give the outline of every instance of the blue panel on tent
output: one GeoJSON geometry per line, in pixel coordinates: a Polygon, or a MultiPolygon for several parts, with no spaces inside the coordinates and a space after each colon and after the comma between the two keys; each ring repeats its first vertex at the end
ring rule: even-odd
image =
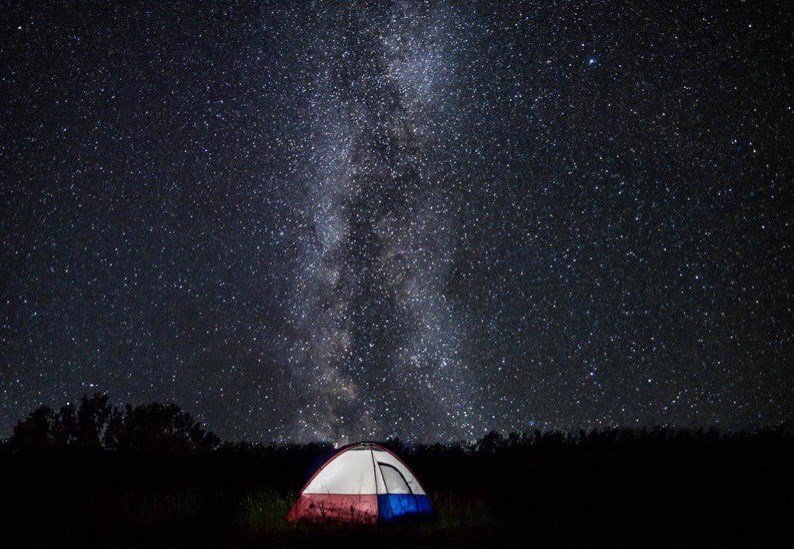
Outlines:
{"type": "Polygon", "coordinates": [[[410,515],[431,514],[432,510],[429,497],[425,495],[399,494],[380,494],[378,497],[378,511],[379,521],[389,521],[410,515]]]}

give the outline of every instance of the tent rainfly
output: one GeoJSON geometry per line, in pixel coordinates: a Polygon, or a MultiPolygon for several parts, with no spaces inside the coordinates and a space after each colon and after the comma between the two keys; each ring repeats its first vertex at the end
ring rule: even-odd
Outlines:
{"type": "Polygon", "coordinates": [[[371,524],[386,522],[409,516],[432,514],[430,501],[424,490],[407,466],[392,452],[376,444],[365,442],[350,445],[340,450],[315,473],[304,487],[297,502],[288,515],[289,521],[306,520],[320,522],[337,522],[371,524]]]}

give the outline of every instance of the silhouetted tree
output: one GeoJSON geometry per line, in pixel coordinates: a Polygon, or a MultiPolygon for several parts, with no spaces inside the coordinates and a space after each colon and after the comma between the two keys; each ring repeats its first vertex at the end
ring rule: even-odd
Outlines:
{"type": "Polygon", "coordinates": [[[58,424],[56,427],[56,436],[55,434],[56,443],[60,446],[72,445],[76,442],[78,430],[78,424],[76,406],[72,403],[68,403],[61,407],[58,417],[58,424]]]}
{"type": "Polygon", "coordinates": [[[383,443],[386,447],[394,452],[399,456],[400,456],[406,453],[408,449],[408,447],[403,441],[396,437],[391,436],[383,443]]]}
{"type": "Polygon", "coordinates": [[[174,404],[161,404],[155,403],[134,407],[127,405],[122,411],[110,405],[106,393],[82,397],[77,407],[72,403],[63,406],[57,414],[50,408],[43,406],[33,412],[25,419],[18,422],[8,443],[8,448],[12,450],[57,447],[78,447],[86,449],[111,449],[179,455],[210,451],[218,447],[220,442],[217,436],[203,429],[193,417],[174,404]]]}
{"type": "Polygon", "coordinates": [[[478,452],[484,454],[493,454],[503,447],[505,446],[506,440],[498,431],[491,431],[479,440],[475,447],[478,452]]]}
{"type": "Polygon", "coordinates": [[[103,447],[110,450],[117,450],[120,448],[119,437],[124,428],[125,413],[117,408],[115,406],[111,411],[108,420],[107,426],[103,438],[103,447]]]}
{"type": "Polygon", "coordinates": [[[190,414],[183,411],[176,404],[170,403],[163,404],[153,403],[135,407],[127,405],[123,414],[112,414],[106,440],[108,444],[120,450],[178,455],[211,451],[218,447],[220,440],[216,435],[203,429],[200,425],[190,414]]]}
{"type": "Polygon", "coordinates": [[[45,406],[41,406],[30,414],[27,418],[18,422],[13,429],[13,433],[9,441],[9,447],[13,449],[40,449],[56,446],[56,435],[58,432],[58,417],[50,407],[45,406]]]}
{"type": "Polygon", "coordinates": [[[81,399],[80,405],[76,415],[76,425],[75,444],[85,448],[101,448],[104,434],[107,428],[109,418],[113,408],[108,403],[109,399],[107,394],[95,394],[89,398],[84,395],[81,399]]]}

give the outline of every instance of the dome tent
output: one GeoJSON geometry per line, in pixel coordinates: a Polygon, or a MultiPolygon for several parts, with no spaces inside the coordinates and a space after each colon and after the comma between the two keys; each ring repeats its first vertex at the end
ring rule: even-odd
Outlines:
{"type": "Polygon", "coordinates": [[[302,490],[299,498],[287,517],[291,521],[302,520],[372,524],[386,522],[400,518],[433,513],[428,496],[407,466],[392,452],[374,443],[363,442],[350,445],[341,449],[322,466],[309,480],[302,490]]]}

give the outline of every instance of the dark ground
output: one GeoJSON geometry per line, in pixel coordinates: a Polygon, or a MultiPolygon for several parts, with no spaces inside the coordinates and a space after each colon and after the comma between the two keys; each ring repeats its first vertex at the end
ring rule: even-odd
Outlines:
{"type": "Polygon", "coordinates": [[[283,518],[301,487],[313,470],[333,451],[326,446],[284,447],[223,446],[217,450],[192,456],[174,456],[71,448],[3,451],[0,464],[3,473],[0,490],[6,508],[0,528],[5,546],[403,546],[504,546],[777,547],[794,545],[794,439],[781,430],[750,434],[720,435],[716,433],[657,430],[648,432],[601,432],[573,437],[557,434],[503,437],[490,436],[471,446],[437,446],[411,449],[392,443],[428,489],[439,515],[426,522],[358,529],[287,524],[283,518]]]}

